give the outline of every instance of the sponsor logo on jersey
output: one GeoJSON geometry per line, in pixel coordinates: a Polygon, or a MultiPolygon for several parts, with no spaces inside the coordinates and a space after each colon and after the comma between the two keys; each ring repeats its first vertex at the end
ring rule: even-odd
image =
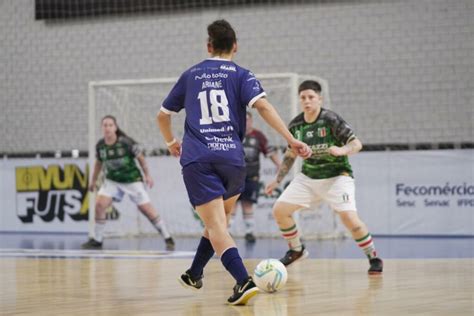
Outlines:
{"type": "Polygon", "coordinates": [[[236,149],[236,145],[233,143],[222,143],[218,142],[220,143],[209,143],[207,144],[209,149],[213,151],[230,151],[228,150],[236,149]]]}
{"type": "Polygon", "coordinates": [[[199,76],[200,75],[196,75],[194,78],[194,80],[212,79],[219,79],[224,78],[224,79],[228,77],[228,75],[229,74],[220,72],[218,73],[210,73],[212,74],[203,73],[199,76]]]}
{"type": "Polygon", "coordinates": [[[226,130],[225,126],[220,128],[204,128],[200,129],[200,133],[210,133],[221,132],[225,132],[226,130]]]}
{"type": "Polygon", "coordinates": [[[213,141],[218,143],[221,142],[233,142],[233,140],[232,136],[222,137],[212,136],[214,137],[209,137],[205,136],[205,139],[209,141],[213,141]]]}
{"type": "Polygon", "coordinates": [[[325,137],[327,135],[326,132],[326,128],[324,127],[320,127],[319,129],[318,127],[317,133],[319,137],[325,137]]]}
{"type": "Polygon", "coordinates": [[[191,73],[202,70],[202,68],[198,67],[194,67],[196,68],[192,68],[190,71],[190,73],[191,73]]]}
{"type": "Polygon", "coordinates": [[[231,65],[221,65],[220,68],[222,70],[232,71],[236,72],[236,67],[231,65]]]}
{"type": "Polygon", "coordinates": [[[106,154],[106,150],[104,149],[100,149],[99,151],[99,155],[101,159],[105,159],[107,155],[106,154]]]}
{"type": "Polygon", "coordinates": [[[327,143],[325,143],[321,144],[311,145],[311,147],[313,154],[314,157],[327,155],[327,150],[329,147],[327,143]]]}

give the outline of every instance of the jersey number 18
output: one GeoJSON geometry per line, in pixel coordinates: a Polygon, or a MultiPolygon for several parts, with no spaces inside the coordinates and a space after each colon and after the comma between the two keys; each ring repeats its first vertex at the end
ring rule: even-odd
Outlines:
{"type": "Polygon", "coordinates": [[[224,90],[210,90],[208,91],[202,91],[199,93],[197,98],[199,99],[200,103],[201,112],[200,125],[206,125],[211,124],[214,122],[221,122],[230,121],[229,115],[228,100],[226,94],[224,90]],[[209,99],[207,94],[207,93],[209,93],[209,99]]]}

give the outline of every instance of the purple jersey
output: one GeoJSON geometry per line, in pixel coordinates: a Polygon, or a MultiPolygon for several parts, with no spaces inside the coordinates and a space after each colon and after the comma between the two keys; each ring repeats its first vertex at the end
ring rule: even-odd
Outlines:
{"type": "Polygon", "coordinates": [[[265,92],[253,73],[241,67],[229,60],[214,58],[209,58],[194,66],[183,73],[163,103],[161,110],[169,114],[178,112],[184,108],[186,112],[185,129],[182,146],[181,163],[183,167],[194,162],[201,162],[227,164],[239,166],[245,166],[242,142],[245,134],[246,124],[246,106],[252,107],[256,100],[265,96],[265,92]]]}

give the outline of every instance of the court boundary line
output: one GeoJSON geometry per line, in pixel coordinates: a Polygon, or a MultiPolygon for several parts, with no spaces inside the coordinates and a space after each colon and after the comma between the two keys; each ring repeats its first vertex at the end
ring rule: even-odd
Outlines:
{"type": "Polygon", "coordinates": [[[27,249],[11,248],[7,249],[3,248],[0,251],[0,258],[39,258],[62,259],[167,259],[192,258],[196,252],[190,251],[145,251],[123,250],[83,250],[49,249],[27,249]]]}

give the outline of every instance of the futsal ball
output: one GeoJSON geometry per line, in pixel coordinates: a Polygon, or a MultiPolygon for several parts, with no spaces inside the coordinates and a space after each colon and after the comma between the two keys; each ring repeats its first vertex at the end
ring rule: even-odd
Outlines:
{"type": "Polygon", "coordinates": [[[282,288],[286,283],[288,274],[286,268],[279,260],[275,259],[265,259],[260,262],[256,267],[254,271],[254,281],[258,288],[266,292],[272,293],[282,288]]]}

